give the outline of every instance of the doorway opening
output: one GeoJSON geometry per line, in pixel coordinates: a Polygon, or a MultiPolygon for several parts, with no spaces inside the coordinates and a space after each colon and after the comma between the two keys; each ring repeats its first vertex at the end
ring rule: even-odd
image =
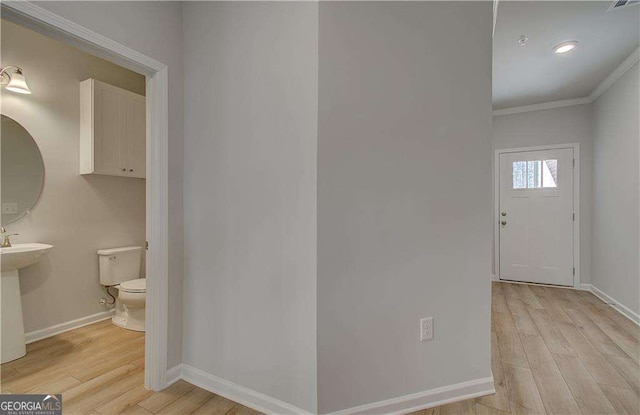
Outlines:
{"type": "Polygon", "coordinates": [[[2,18],[60,41],[100,58],[144,76],[146,93],[146,240],[148,244],[146,255],[146,320],[144,382],[146,388],[154,390],[162,390],[168,383],[167,367],[168,283],[168,78],[168,69],[166,65],[38,6],[28,2],[2,2],[2,18]]]}

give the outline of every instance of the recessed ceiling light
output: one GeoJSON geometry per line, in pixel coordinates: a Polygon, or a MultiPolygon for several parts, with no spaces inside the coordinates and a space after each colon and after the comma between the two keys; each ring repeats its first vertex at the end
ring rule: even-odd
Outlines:
{"type": "Polygon", "coordinates": [[[569,52],[576,48],[578,44],[578,41],[568,41],[560,43],[553,48],[553,52],[557,54],[564,54],[569,52]]]}

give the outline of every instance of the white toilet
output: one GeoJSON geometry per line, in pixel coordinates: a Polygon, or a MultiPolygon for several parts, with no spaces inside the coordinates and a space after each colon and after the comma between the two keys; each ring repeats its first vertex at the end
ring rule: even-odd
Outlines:
{"type": "Polygon", "coordinates": [[[146,280],[146,278],[140,278],[140,272],[142,252],[142,247],[133,246],[128,247],[99,250],[97,253],[99,257],[100,279],[101,285],[118,289],[115,306],[115,315],[111,321],[116,325],[133,331],[145,331],[146,280]]]}

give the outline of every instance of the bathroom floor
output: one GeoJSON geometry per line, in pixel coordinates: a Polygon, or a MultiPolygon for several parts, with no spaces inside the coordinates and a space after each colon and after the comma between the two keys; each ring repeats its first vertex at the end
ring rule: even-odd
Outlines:
{"type": "Polygon", "coordinates": [[[255,415],[256,411],[196,387],[181,380],[159,393],[146,390],[143,385],[144,369],[144,333],[127,330],[113,325],[109,319],[27,345],[27,355],[23,358],[1,365],[1,393],[32,393],[63,394],[63,414],[89,414],[93,415],[128,414],[196,414],[255,415]]]}

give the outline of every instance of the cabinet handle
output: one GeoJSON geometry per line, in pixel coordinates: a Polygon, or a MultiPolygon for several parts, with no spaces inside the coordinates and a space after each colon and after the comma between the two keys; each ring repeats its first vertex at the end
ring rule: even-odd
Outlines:
{"type": "Polygon", "coordinates": [[[132,172],[135,170],[131,169],[128,171],[132,172]]]}
{"type": "Polygon", "coordinates": [[[122,168],[122,171],[125,172],[126,172],[126,168],[122,168]]]}

